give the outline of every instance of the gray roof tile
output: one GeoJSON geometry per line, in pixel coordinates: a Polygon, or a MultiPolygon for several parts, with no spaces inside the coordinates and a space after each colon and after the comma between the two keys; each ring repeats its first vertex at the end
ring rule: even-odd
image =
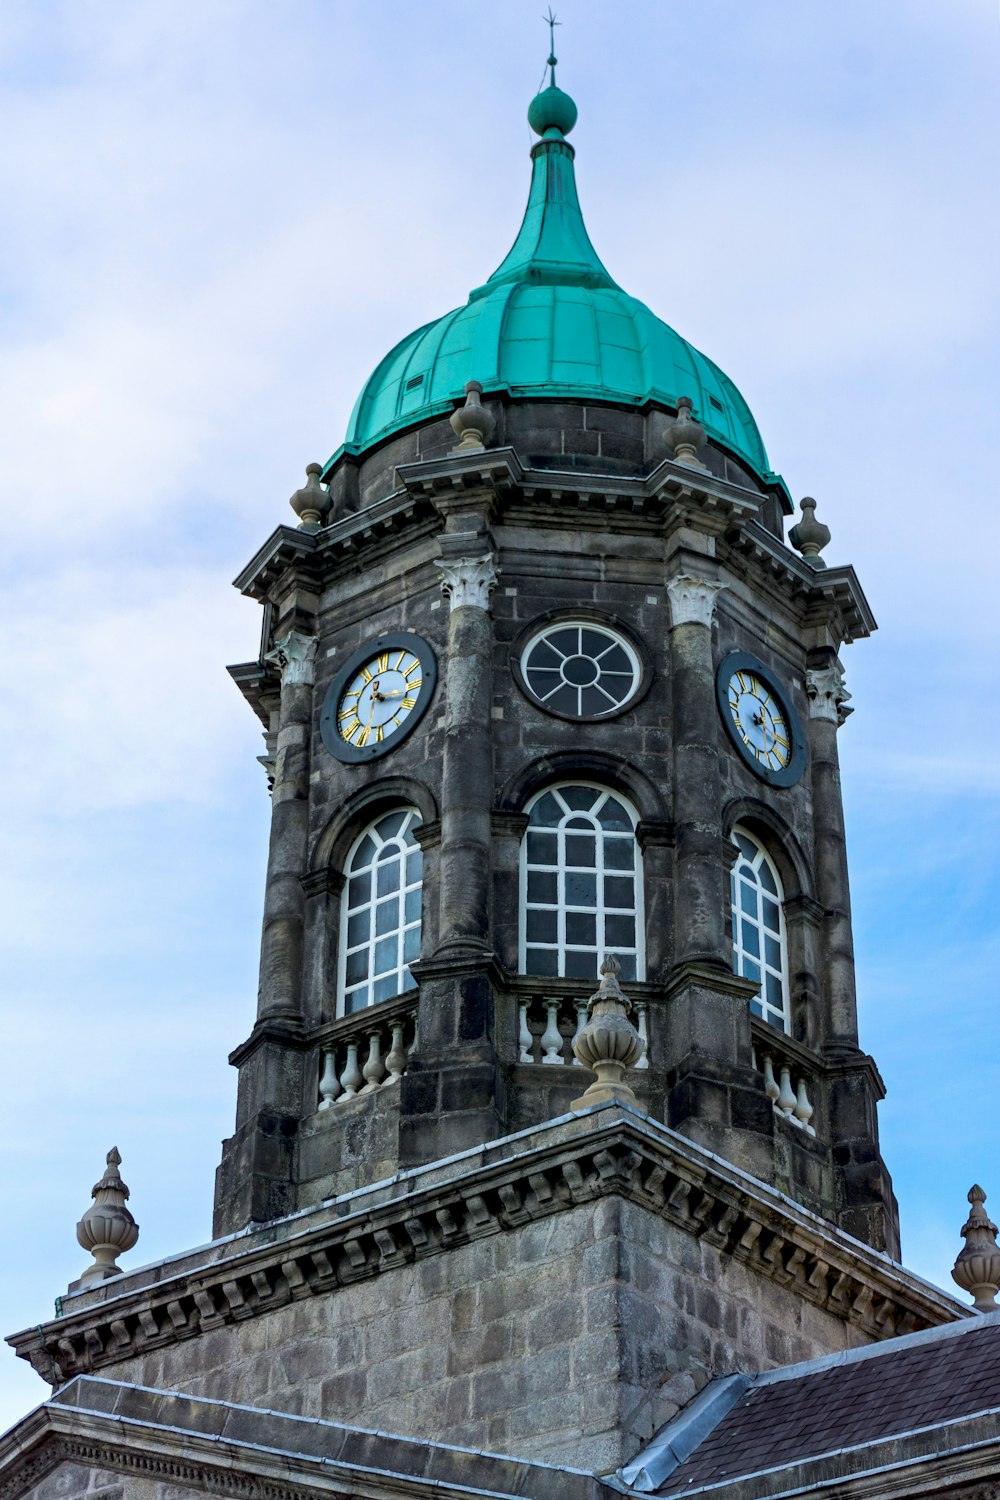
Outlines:
{"type": "Polygon", "coordinates": [[[751,1388],[657,1492],[670,1497],[703,1486],[962,1417],[1000,1406],[1000,1323],[992,1320],[963,1329],[961,1336],[894,1348],[891,1340],[874,1357],[832,1366],[751,1388]]]}

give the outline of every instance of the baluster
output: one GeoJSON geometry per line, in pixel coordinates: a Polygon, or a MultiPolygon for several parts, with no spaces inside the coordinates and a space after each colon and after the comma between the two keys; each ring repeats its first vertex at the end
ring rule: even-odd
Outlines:
{"type": "Polygon", "coordinates": [[[368,1058],[362,1071],[366,1082],[360,1093],[367,1094],[376,1091],[385,1075],[385,1069],[381,1057],[381,1028],[376,1028],[368,1032],[369,1042],[369,1051],[368,1058]]]}
{"type": "Polygon", "coordinates": [[[533,1036],[528,1026],[527,1017],[529,1002],[522,999],[519,1003],[519,1034],[518,1038],[519,1052],[519,1062],[524,1063],[533,1063],[534,1059],[533,1050],[533,1036]]]}
{"type": "Polygon", "coordinates": [[[392,1023],[392,1043],[385,1060],[389,1076],[385,1081],[385,1086],[398,1083],[406,1070],[407,1064],[407,1053],[403,1042],[404,1026],[404,1021],[400,1019],[392,1023]]]}
{"type": "Polygon", "coordinates": [[[776,1102],[779,1109],[785,1116],[791,1116],[796,1103],[796,1096],[791,1085],[790,1067],[783,1064],[780,1068],[780,1088],[778,1098],[776,1102]]]}
{"type": "Polygon", "coordinates": [[[345,1068],[340,1077],[344,1099],[356,1096],[364,1081],[363,1075],[358,1065],[358,1046],[357,1042],[352,1041],[347,1043],[347,1059],[345,1068]]]}
{"type": "Polygon", "coordinates": [[[319,1090],[321,1101],[319,1105],[319,1110],[326,1110],[332,1107],[341,1091],[341,1086],[336,1071],[336,1060],[334,1048],[324,1049],[322,1075],[319,1082],[319,1090]]]}
{"type": "Polygon", "coordinates": [[[416,1055],[418,1046],[418,1027],[419,1011],[417,1007],[410,1014],[410,1018],[412,1022],[413,1036],[408,1051],[408,1061],[416,1055]]]}
{"type": "Polygon", "coordinates": [[[635,1070],[649,1069],[648,1048],[647,1011],[646,1001],[635,1001],[635,1008],[637,1016],[637,1029],[643,1048],[642,1054],[635,1066],[635,1070]]]}
{"type": "Polygon", "coordinates": [[[765,1054],[763,1061],[764,1088],[767,1096],[773,1104],[777,1103],[780,1092],[774,1075],[772,1059],[770,1054],[765,1054]]]}
{"type": "MultiPolygon", "coordinates": [[[[574,1043],[587,1023],[587,1002],[584,998],[573,1001],[577,1016],[577,1021],[576,1028],[573,1039],[574,1043]]],[[[573,1059],[573,1065],[582,1066],[579,1059],[574,1052],[573,1059]]]]}
{"type": "Polygon", "coordinates": [[[808,1134],[815,1136],[816,1133],[810,1122],[814,1113],[814,1109],[808,1097],[806,1078],[801,1074],[798,1079],[797,1095],[794,1110],[794,1116],[808,1134]]]}
{"type": "Polygon", "coordinates": [[[548,1022],[541,1039],[541,1043],[544,1054],[542,1060],[543,1064],[561,1064],[563,1060],[563,1038],[558,1026],[558,1014],[561,1003],[556,999],[548,999],[544,1001],[548,1016],[548,1022]]]}
{"type": "Polygon", "coordinates": [[[756,1049],[756,1044],[752,1041],[751,1054],[752,1067],[756,1070],[760,1071],[760,1066],[758,1061],[756,1049]]]}

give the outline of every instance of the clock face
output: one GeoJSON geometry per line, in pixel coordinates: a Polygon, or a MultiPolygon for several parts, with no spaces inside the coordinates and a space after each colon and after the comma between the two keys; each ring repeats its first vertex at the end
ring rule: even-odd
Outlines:
{"type": "Polygon", "coordinates": [[[770,689],[751,668],[732,672],[728,686],[728,704],[734,722],[745,746],[751,751],[761,765],[772,771],[784,770],[791,760],[791,732],[780,707],[770,689]]]}
{"type": "Polygon", "coordinates": [[[791,786],[801,777],[805,762],[804,735],[791,703],[768,670],[747,652],[733,652],[720,664],[717,675],[717,697],[724,724],[732,741],[746,762],[765,780],[776,786],[791,786]]]}
{"type": "Polygon", "coordinates": [[[413,729],[430,701],[436,678],[436,663],[430,646],[419,637],[401,631],[381,637],[353,654],[338,674],[327,693],[319,723],[324,745],[337,759],[350,762],[369,759],[393,749],[413,729]]]}
{"type": "Polygon", "coordinates": [[[407,648],[381,652],[362,665],[344,688],[337,709],[337,732],[346,743],[358,748],[381,743],[400,729],[417,705],[417,696],[422,685],[422,671],[419,657],[407,648]]]}

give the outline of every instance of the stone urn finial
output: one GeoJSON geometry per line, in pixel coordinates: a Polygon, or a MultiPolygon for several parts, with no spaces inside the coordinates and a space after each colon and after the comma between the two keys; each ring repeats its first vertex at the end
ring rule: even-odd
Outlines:
{"type": "Polygon", "coordinates": [[[331,497],[328,490],[320,482],[319,476],[322,472],[322,464],[313,462],[306,466],[306,484],[291,496],[289,503],[299,518],[299,525],[301,529],[314,530],[319,528],[331,504],[331,497]]]}
{"type": "Polygon", "coordinates": [[[674,453],[674,457],[677,462],[700,468],[706,467],[697,456],[699,450],[706,443],[706,431],[693,415],[693,404],[688,396],[680,396],[677,402],[677,415],[665,428],[666,439],[674,453]]]}
{"type": "Polygon", "coordinates": [[[459,441],[452,452],[477,451],[482,449],[491,436],[496,424],[495,418],[490,410],[481,405],[483,386],[477,381],[469,381],[465,387],[466,399],[464,405],[451,414],[450,423],[459,441]]]}
{"type": "Polygon", "coordinates": [[[813,497],[805,496],[800,503],[803,518],[789,530],[788,537],[791,545],[801,553],[805,561],[817,569],[825,568],[826,564],[819,554],[830,543],[831,535],[829,527],[817,520],[815,514],[817,502],[813,497]]]}
{"type": "Polygon", "coordinates": [[[125,1205],[130,1195],[129,1190],[122,1180],[118,1169],[122,1159],[116,1146],[107,1153],[105,1174],[92,1190],[93,1202],[75,1227],[79,1245],[93,1254],[93,1262],[70,1287],[70,1291],[85,1288],[123,1273],[116,1262],[120,1254],[134,1247],[138,1239],[139,1229],[133,1216],[125,1205]]]}
{"type": "Polygon", "coordinates": [[[976,1309],[983,1313],[999,1310],[995,1297],[1000,1287],[1000,1248],[997,1244],[997,1226],[991,1221],[983,1207],[987,1195],[979,1185],[975,1183],[967,1195],[971,1208],[968,1218],[961,1231],[966,1243],[957,1258],[951,1274],[957,1284],[972,1295],[976,1309]]]}
{"type": "Polygon", "coordinates": [[[573,1040],[573,1050],[581,1065],[596,1073],[597,1079],[582,1096],[572,1102],[571,1109],[582,1110],[596,1104],[616,1102],[637,1106],[635,1093],[624,1081],[626,1071],[638,1062],[643,1052],[643,1044],[639,1034],[628,1018],[633,1007],[619,985],[620,964],[612,954],[606,954],[600,967],[601,983],[587,1004],[588,1022],[573,1040]]]}

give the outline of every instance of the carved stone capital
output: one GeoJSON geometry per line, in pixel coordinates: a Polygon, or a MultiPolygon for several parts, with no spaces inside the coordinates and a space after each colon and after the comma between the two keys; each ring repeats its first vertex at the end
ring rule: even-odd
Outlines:
{"type": "Polygon", "coordinates": [[[490,595],[499,578],[499,572],[493,555],[488,555],[474,559],[435,559],[435,566],[441,570],[441,590],[448,596],[451,610],[466,606],[489,610],[490,595]]]}
{"type": "Polygon", "coordinates": [[[711,627],[717,593],[728,587],[726,583],[689,574],[679,574],[666,581],[666,589],[670,600],[671,628],[688,623],[695,623],[711,627]]]}
{"type": "Polygon", "coordinates": [[[829,721],[840,726],[854,709],[846,706],[852,696],[846,689],[843,668],[838,660],[834,659],[822,668],[807,668],[805,683],[810,717],[829,721]]]}
{"type": "Polygon", "coordinates": [[[314,678],[315,658],[317,646],[316,638],[293,629],[276,641],[272,649],[265,654],[265,660],[279,667],[283,687],[287,685],[312,685],[314,678]]]}

